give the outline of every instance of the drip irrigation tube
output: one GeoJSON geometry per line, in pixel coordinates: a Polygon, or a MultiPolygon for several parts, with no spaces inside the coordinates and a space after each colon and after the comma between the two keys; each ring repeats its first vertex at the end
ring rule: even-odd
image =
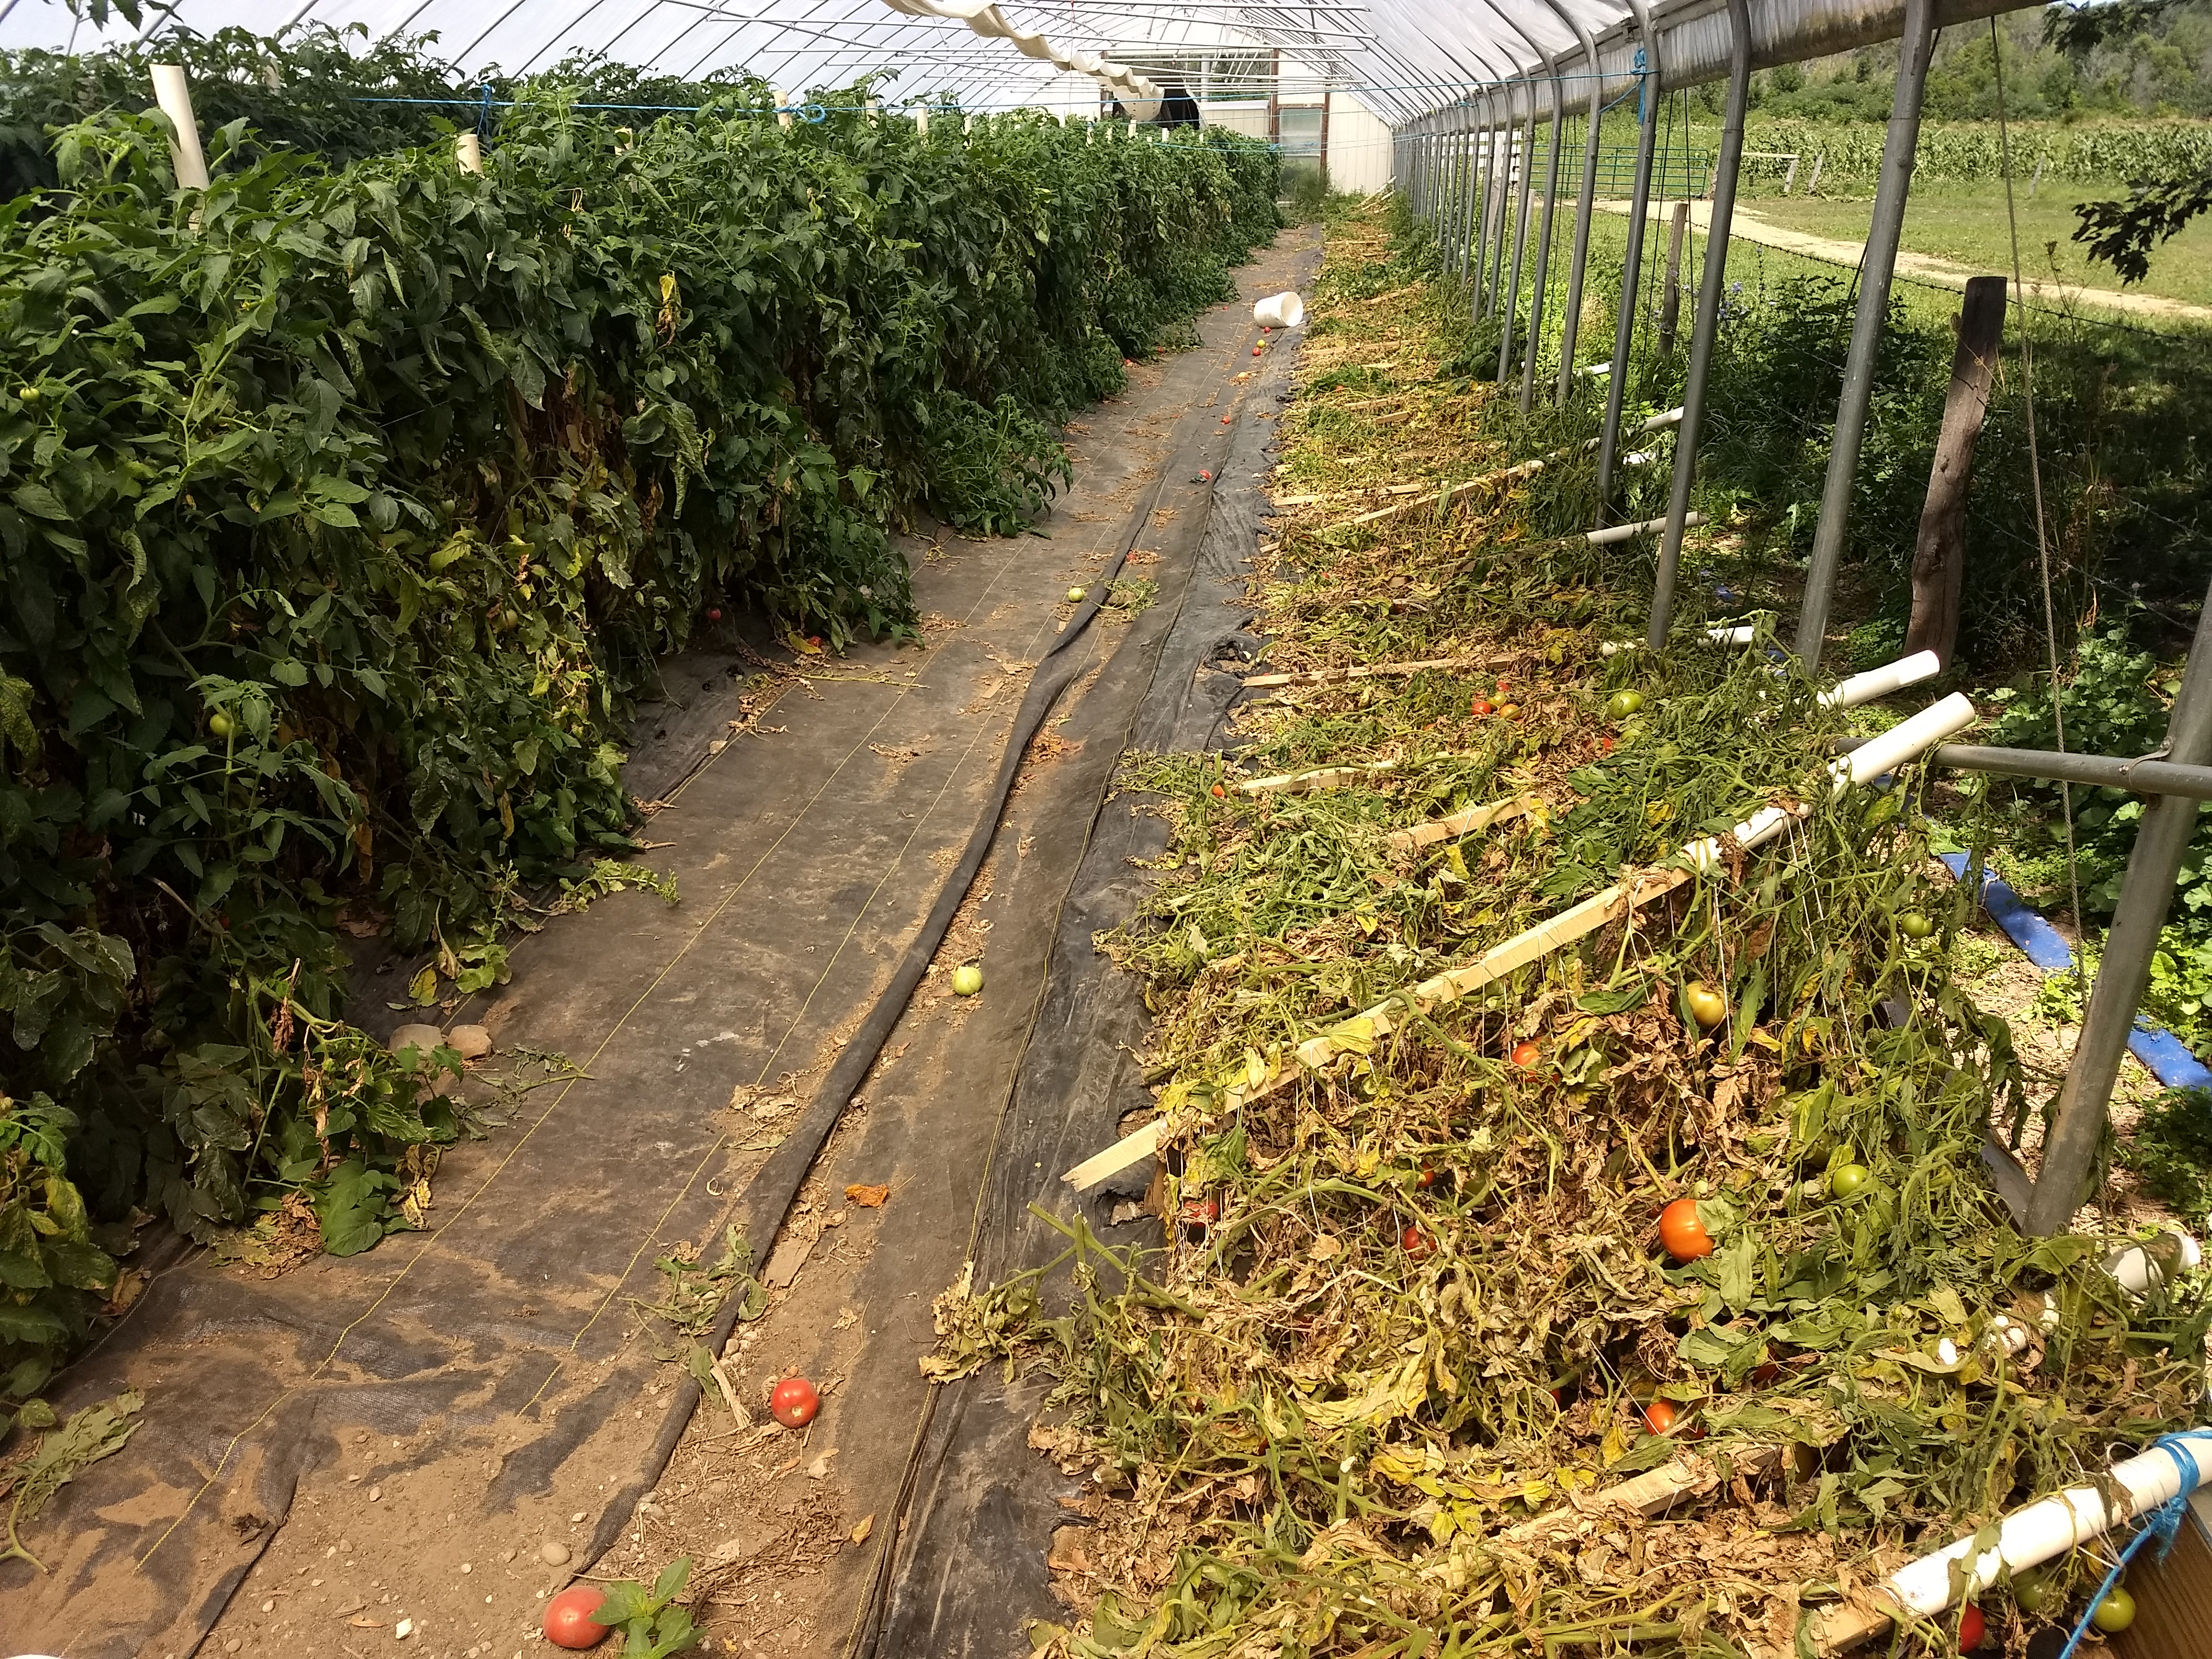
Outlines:
{"type": "MultiPolygon", "coordinates": [[[[1062,654],[1085,634],[1108,598],[1108,589],[1149,523],[1181,461],[1171,450],[1155,483],[1113,556],[1088,585],[1090,593],[1040,659],[1007,738],[988,803],[896,973],[844,1046],[803,1116],[749,1183],[733,1223],[748,1241],[772,1241],[821,1148],[868,1074],[902,1016],[989,852],[1024,757],[1060,694],[1080,673],[1080,659],[1062,654]]],[[[586,1575],[620,1537],[641,1498],[659,1484],[704,1393],[698,1379],[687,1374],[677,1386],[641,1469],[611,1495],[570,1579],[586,1575]]],[[[734,1328],[745,1298],[739,1293],[725,1299],[702,1342],[719,1358],[734,1328]]]]}

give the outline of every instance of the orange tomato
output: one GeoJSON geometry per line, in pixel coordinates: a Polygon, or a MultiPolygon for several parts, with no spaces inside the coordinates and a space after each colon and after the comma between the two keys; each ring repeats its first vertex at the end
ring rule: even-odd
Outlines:
{"type": "Polygon", "coordinates": [[[1715,1245],[1698,1216],[1696,1200],[1684,1197],[1670,1203],[1662,1210],[1659,1220],[1659,1237],[1662,1246],[1677,1261],[1687,1261],[1711,1255],[1715,1245]]]}
{"type": "Polygon", "coordinates": [[[1667,1435],[1676,1426],[1680,1415],[1679,1409],[1674,1403],[1663,1399],[1655,1399],[1642,1407],[1641,1417],[1647,1431],[1655,1435],[1667,1435]]]}
{"type": "Polygon", "coordinates": [[[1524,1041],[1515,1045],[1510,1052],[1510,1059],[1513,1064],[1524,1069],[1534,1068],[1539,1062],[1542,1054],[1540,1046],[1533,1041],[1524,1041]]]}

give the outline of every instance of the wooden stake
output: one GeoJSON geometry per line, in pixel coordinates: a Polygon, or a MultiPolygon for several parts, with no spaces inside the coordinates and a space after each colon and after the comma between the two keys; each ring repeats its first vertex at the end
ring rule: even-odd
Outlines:
{"type": "Polygon", "coordinates": [[[1249,781],[1237,786],[1239,793],[1250,797],[1274,794],[1326,792],[1396,770],[1401,762],[1377,762],[1321,769],[1301,773],[1279,775],[1249,781]]]}
{"type": "Polygon", "coordinates": [[[1679,201],[1674,204],[1658,336],[1658,349],[1662,356],[1671,356],[1676,337],[1681,295],[1680,267],[1691,206],[1687,201],[1679,201]]]}
{"type": "Polygon", "coordinates": [[[1529,795],[1472,807],[1390,835],[1386,842],[1394,850],[1411,850],[1454,838],[1524,816],[1542,818],[1547,811],[1540,797],[1529,795]]]}
{"type": "MultiPolygon", "coordinates": [[[[1669,1463],[1633,1477],[1596,1493],[1507,1528],[1500,1537],[1516,1543],[1537,1540],[1577,1527],[1595,1512],[1625,1508],[1645,1517],[1662,1512],[1686,1497],[1704,1496],[1720,1486],[1720,1471],[1712,1458],[1686,1455],[1669,1463]]],[[[1732,1455],[1735,1472],[1747,1474],[1765,1473],[1781,1462],[1783,1447],[1756,1447],[1732,1455]]]]}
{"type": "Polygon", "coordinates": [[[1232,1108],[1272,1093],[1303,1069],[1319,1069],[1346,1053],[1362,1052],[1403,1024],[1400,1011],[1407,1004],[1421,1012],[1460,999],[1662,896],[1692,878],[1689,869],[1648,869],[1610,886],[1559,915],[1505,941],[1467,966],[1437,975],[1297,1046],[1291,1063],[1274,1066],[1257,1082],[1249,1080],[1249,1072],[1223,1083],[1224,1105],[1232,1108]]]}
{"type": "Polygon", "coordinates": [[[1919,523],[1911,569],[1911,606],[1904,654],[1930,651],[1947,666],[1956,647],[1964,574],[1966,512],[1975,448],[1984,424],[1991,381],[2000,348],[2007,301],[2006,280],[2000,276],[1970,277],[1957,324],[1958,337],[1930,480],[1919,523]]]}
{"type": "Polygon", "coordinates": [[[1514,660],[1510,654],[1430,659],[1350,667],[1259,675],[1247,678],[1243,683],[1247,690],[1290,686],[1324,685],[1380,676],[1411,676],[1427,671],[1492,665],[1514,660]]]}

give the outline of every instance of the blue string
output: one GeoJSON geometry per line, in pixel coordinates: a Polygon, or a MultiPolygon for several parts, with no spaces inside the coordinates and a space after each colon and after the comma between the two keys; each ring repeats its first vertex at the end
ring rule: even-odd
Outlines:
{"type": "Polygon", "coordinates": [[[2112,1592],[2133,1556],[2152,1538],[2159,1541],[2158,1559],[2163,1560],[2171,1551],[2188,1509],[2190,1496],[2203,1480],[2190,1442],[2200,1442],[2212,1449],[2212,1430],[2198,1430],[2162,1436],[2154,1445],[2172,1458],[2181,1478],[2176,1495],[2153,1510],[2103,1580],[2057,1658],[2071,1659],[2091,1626],[2094,1614],[2112,1592]]]}

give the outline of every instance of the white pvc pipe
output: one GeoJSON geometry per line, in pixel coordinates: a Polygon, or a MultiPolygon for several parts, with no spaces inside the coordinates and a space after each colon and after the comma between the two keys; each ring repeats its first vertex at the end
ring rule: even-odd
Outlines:
{"type": "Polygon", "coordinates": [[[473,131],[465,131],[456,135],[456,158],[460,172],[471,174],[482,174],[484,170],[479,135],[473,131]]]}
{"type": "MultiPolygon", "coordinates": [[[[1862,785],[1932,747],[1972,724],[1978,717],[1970,700],[1956,693],[1873,739],[1851,754],[1829,763],[1833,792],[1838,794],[1851,785],[1862,785]]],[[[1747,851],[1776,837],[1790,822],[1805,815],[1807,807],[1768,806],[1759,811],[1729,831],[1728,838],[1747,851]]],[[[1697,870],[1706,872],[1721,866],[1722,837],[1708,837],[1683,846],[1680,855],[1697,870]]]]}
{"type": "Polygon", "coordinates": [[[1633,430],[1639,434],[1680,424],[1684,414],[1683,407],[1678,406],[1651,417],[1638,424],[1633,430]]]}
{"type": "Polygon", "coordinates": [[[175,64],[151,65],[151,78],[157,104],[172,125],[171,151],[177,183],[179,188],[205,190],[210,184],[185,70],[175,64]]]}
{"type": "MultiPolygon", "coordinates": [[[[1663,529],[1666,520],[1662,518],[1612,526],[1583,533],[1585,541],[1595,546],[1608,545],[1632,539],[1636,536],[1663,529]]],[[[1704,515],[1693,513],[1686,521],[1692,525],[1705,523],[1704,515]]]]}
{"type": "Polygon", "coordinates": [[[1819,694],[1818,702],[1825,707],[1850,708],[1878,699],[1904,687],[1933,678],[1942,671],[1942,660],[1933,651],[1923,651],[1899,660],[1847,678],[1831,690],[1819,694]]]}
{"type": "Polygon", "coordinates": [[[1850,754],[1829,763],[1836,793],[1850,785],[1867,782],[1973,725],[1978,717],[1972,702],[1961,693],[1954,693],[1874,738],[1850,754]]]}
{"type": "MultiPolygon", "coordinates": [[[[1906,1614],[1929,1617],[1953,1605],[1954,1585],[1968,1598],[2002,1577],[2072,1552],[2087,1540],[2144,1516],[2196,1485],[2185,1481],[2182,1459],[2172,1451],[2157,1447],[2112,1467],[2108,1482],[2124,1500],[2117,1511],[2107,1509],[2105,1489],[2087,1483],[2016,1509],[1996,1523],[1994,1544],[1978,1549],[1986,1528],[1912,1561],[1889,1576],[1881,1588],[1906,1614]]],[[[2194,1445],[2199,1480],[2212,1468],[2212,1427],[2186,1431],[2194,1445]]]]}

